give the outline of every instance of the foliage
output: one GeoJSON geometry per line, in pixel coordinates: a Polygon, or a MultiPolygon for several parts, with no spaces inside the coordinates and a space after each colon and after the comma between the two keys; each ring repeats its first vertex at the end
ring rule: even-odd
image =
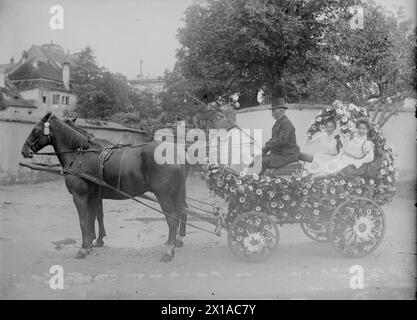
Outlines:
{"type": "MultiPolygon", "coordinates": [[[[77,111],[80,116],[87,118],[96,118],[105,119],[110,117],[117,113],[135,112],[139,112],[143,120],[153,115],[155,108],[151,92],[137,92],[128,85],[126,77],[122,74],[112,73],[98,66],[91,47],[86,47],[78,56],[75,66],[72,70],[72,77],[75,89],[78,99],[77,111]]],[[[123,116],[119,115],[119,118],[123,116]]]]}
{"type": "Polygon", "coordinates": [[[218,114],[219,104],[215,102],[213,103],[208,103],[209,100],[214,100],[214,98],[204,97],[201,90],[191,81],[187,81],[178,68],[174,68],[172,72],[166,72],[166,81],[165,88],[166,90],[159,95],[161,102],[160,107],[170,121],[184,120],[187,126],[204,129],[213,128],[218,114]],[[202,100],[196,97],[198,95],[203,95],[202,100]]]}
{"type": "Polygon", "coordinates": [[[345,18],[339,18],[324,31],[322,43],[306,62],[304,89],[304,96],[311,101],[328,103],[336,99],[347,101],[352,101],[356,104],[366,107],[369,111],[375,111],[373,118],[381,128],[390,117],[399,108],[406,97],[415,95],[414,89],[416,85],[415,70],[415,30],[411,29],[412,21],[405,20],[401,9],[394,14],[386,11],[372,0],[363,0],[356,3],[364,8],[364,29],[352,29],[345,18]]]}
{"type": "Polygon", "coordinates": [[[236,91],[244,92],[251,91],[256,95],[257,90],[263,85],[271,87],[283,77],[285,70],[293,73],[302,70],[309,52],[317,50],[318,43],[324,31],[336,16],[346,16],[347,5],[354,1],[328,1],[316,0],[310,1],[234,0],[227,1],[217,0],[207,0],[194,3],[187,9],[185,17],[185,27],[179,30],[178,35],[181,47],[177,54],[179,67],[185,78],[201,90],[205,90],[209,93],[216,95],[230,94],[236,91]]]}

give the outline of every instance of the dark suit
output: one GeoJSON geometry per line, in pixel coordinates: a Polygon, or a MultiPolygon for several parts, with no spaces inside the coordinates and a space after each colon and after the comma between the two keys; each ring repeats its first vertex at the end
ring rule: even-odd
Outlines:
{"type": "Polygon", "coordinates": [[[263,171],[268,167],[279,168],[289,163],[298,161],[299,157],[300,149],[296,142],[295,127],[284,113],[275,123],[272,129],[272,138],[266,142],[263,149],[262,170],[263,171]],[[265,154],[269,152],[271,154],[265,154]]]}

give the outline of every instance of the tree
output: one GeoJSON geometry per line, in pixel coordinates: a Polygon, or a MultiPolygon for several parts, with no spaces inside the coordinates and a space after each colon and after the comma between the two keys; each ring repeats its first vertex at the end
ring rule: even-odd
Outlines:
{"type": "Polygon", "coordinates": [[[104,119],[109,118],[116,114],[124,113],[129,112],[139,112],[139,116],[146,119],[152,115],[155,108],[152,98],[152,94],[148,92],[138,92],[129,86],[126,78],[123,74],[109,72],[103,68],[98,66],[93,51],[90,47],[86,47],[78,56],[75,66],[72,71],[72,77],[76,93],[78,98],[77,111],[80,116],[87,118],[95,118],[104,119]]]}
{"type": "Polygon", "coordinates": [[[325,100],[343,99],[368,108],[368,110],[373,111],[373,119],[382,127],[402,104],[405,98],[412,95],[416,84],[415,71],[415,30],[411,29],[411,22],[403,19],[403,14],[401,10],[396,13],[390,13],[386,11],[372,0],[364,0],[358,3],[364,8],[364,29],[351,29],[347,20],[339,17],[335,24],[329,26],[325,31],[320,49],[313,54],[312,58],[307,61],[308,66],[304,74],[309,80],[307,87],[311,85],[310,92],[319,94],[325,100]],[[311,77],[306,73],[314,69],[311,77]]]}
{"type": "Polygon", "coordinates": [[[299,0],[228,0],[208,0],[195,3],[188,8],[185,15],[185,27],[179,30],[178,35],[181,46],[177,54],[178,64],[182,74],[188,81],[193,83],[195,90],[212,96],[229,94],[235,91],[256,93],[263,84],[271,88],[276,82],[281,81],[286,71],[290,70],[298,73],[302,70],[309,53],[317,49],[324,31],[337,16],[346,16],[348,4],[354,2],[347,0],[338,1],[326,0],[313,0],[309,1],[299,0]]]}

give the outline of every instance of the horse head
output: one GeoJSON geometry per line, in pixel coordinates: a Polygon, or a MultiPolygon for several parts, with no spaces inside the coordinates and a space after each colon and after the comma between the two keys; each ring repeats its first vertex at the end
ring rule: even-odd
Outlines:
{"type": "MultiPolygon", "coordinates": [[[[47,146],[52,145],[61,149],[64,148],[68,150],[88,149],[90,145],[87,137],[82,134],[64,122],[58,119],[55,115],[50,112],[48,112],[34,127],[23,145],[22,152],[23,157],[28,158],[32,158],[34,153],[35,153],[47,146]]],[[[61,150],[55,150],[58,152],[61,150]]]]}
{"type": "Polygon", "coordinates": [[[30,133],[24,144],[22,149],[22,153],[23,157],[28,158],[32,158],[34,153],[35,153],[42,149],[46,146],[51,144],[52,142],[50,127],[50,119],[56,117],[50,112],[48,112],[34,127],[30,133]]]}

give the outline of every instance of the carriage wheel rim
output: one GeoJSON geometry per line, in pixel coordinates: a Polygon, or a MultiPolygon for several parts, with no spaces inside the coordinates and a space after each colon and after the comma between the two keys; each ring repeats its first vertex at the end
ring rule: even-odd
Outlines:
{"type": "MultiPolygon", "coordinates": [[[[240,260],[247,262],[259,262],[263,261],[273,253],[279,243],[279,231],[277,225],[269,216],[262,212],[250,211],[237,216],[235,219],[229,226],[228,231],[228,245],[234,255],[240,260]],[[272,227],[272,231],[266,230],[270,233],[276,233],[271,237],[272,245],[266,245],[265,239],[261,232],[246,232],[246,236],[236,241],[233,237],[233,230],[239,225],[237,224],[253,216],[254,216],[267,221],[267,225],[272,227]],[[237,245],[240,241],[244,247],[237,245]],[[247,248],[245,245],[246,241],[247,248]]],[[[240,230],[241,234],[244,230],[240,230]]]]}
{"type": "MultiPolygon", "coordinates": [[[[369,255],[373,253],[379,246],[381,244],[386,232],[386,219],[385,214],[383,210],[378,203],[371,199],[367,198],[360,197],[356,197],[353,199],[348,199],[343,202],[335,209],[330,218],[328,232],[328,236],[331,244],[334,249],[340,254],[345,257],[354,258],[361,258],[369,255]],[[341,209],[350,203],[354,203],[358,201],[364,201],[370,203],[375,208],[378,213],[377,215],[380,221],[381,227],[379,231],[379,235],[375,239],[375,243],[368,249],[359,253],[355,253],[349,246],[349,250],[345,251],[340,248],[337,244],[338,240],[335,235],[335,225],[334,221],[339,213],[341,209]]],[[[364,216],[362,216],[357,219],[351,228],[351,233],[355,234],[358,238],[369,235],[369,229],[370,225],[366,221],[365,219],[360,219],[364,216]],[[365,224],[367,229],[363,229],[365,224]],[[357,229],[354,230],[355,225],[357,229]],[[365,232],[365,235],[361,234],[365,232]]],[[[367,219],[369,222],[369,217],[367,219]]],[[[372,221],[373,225],[375,223],[372,221]]]]}
{"type": "Polygon", "coordinates": [[[315,241],[320,242],[329,242],[328,233],[328,227],[324,226],[322,223],[318,223],[322,226],[322,230],[324,228],[323,232],[320,236],[316,233],[311,231],[311,223],[303,221],[300,221],[300,225],[302,230],[307,237],[315,241]]]}

